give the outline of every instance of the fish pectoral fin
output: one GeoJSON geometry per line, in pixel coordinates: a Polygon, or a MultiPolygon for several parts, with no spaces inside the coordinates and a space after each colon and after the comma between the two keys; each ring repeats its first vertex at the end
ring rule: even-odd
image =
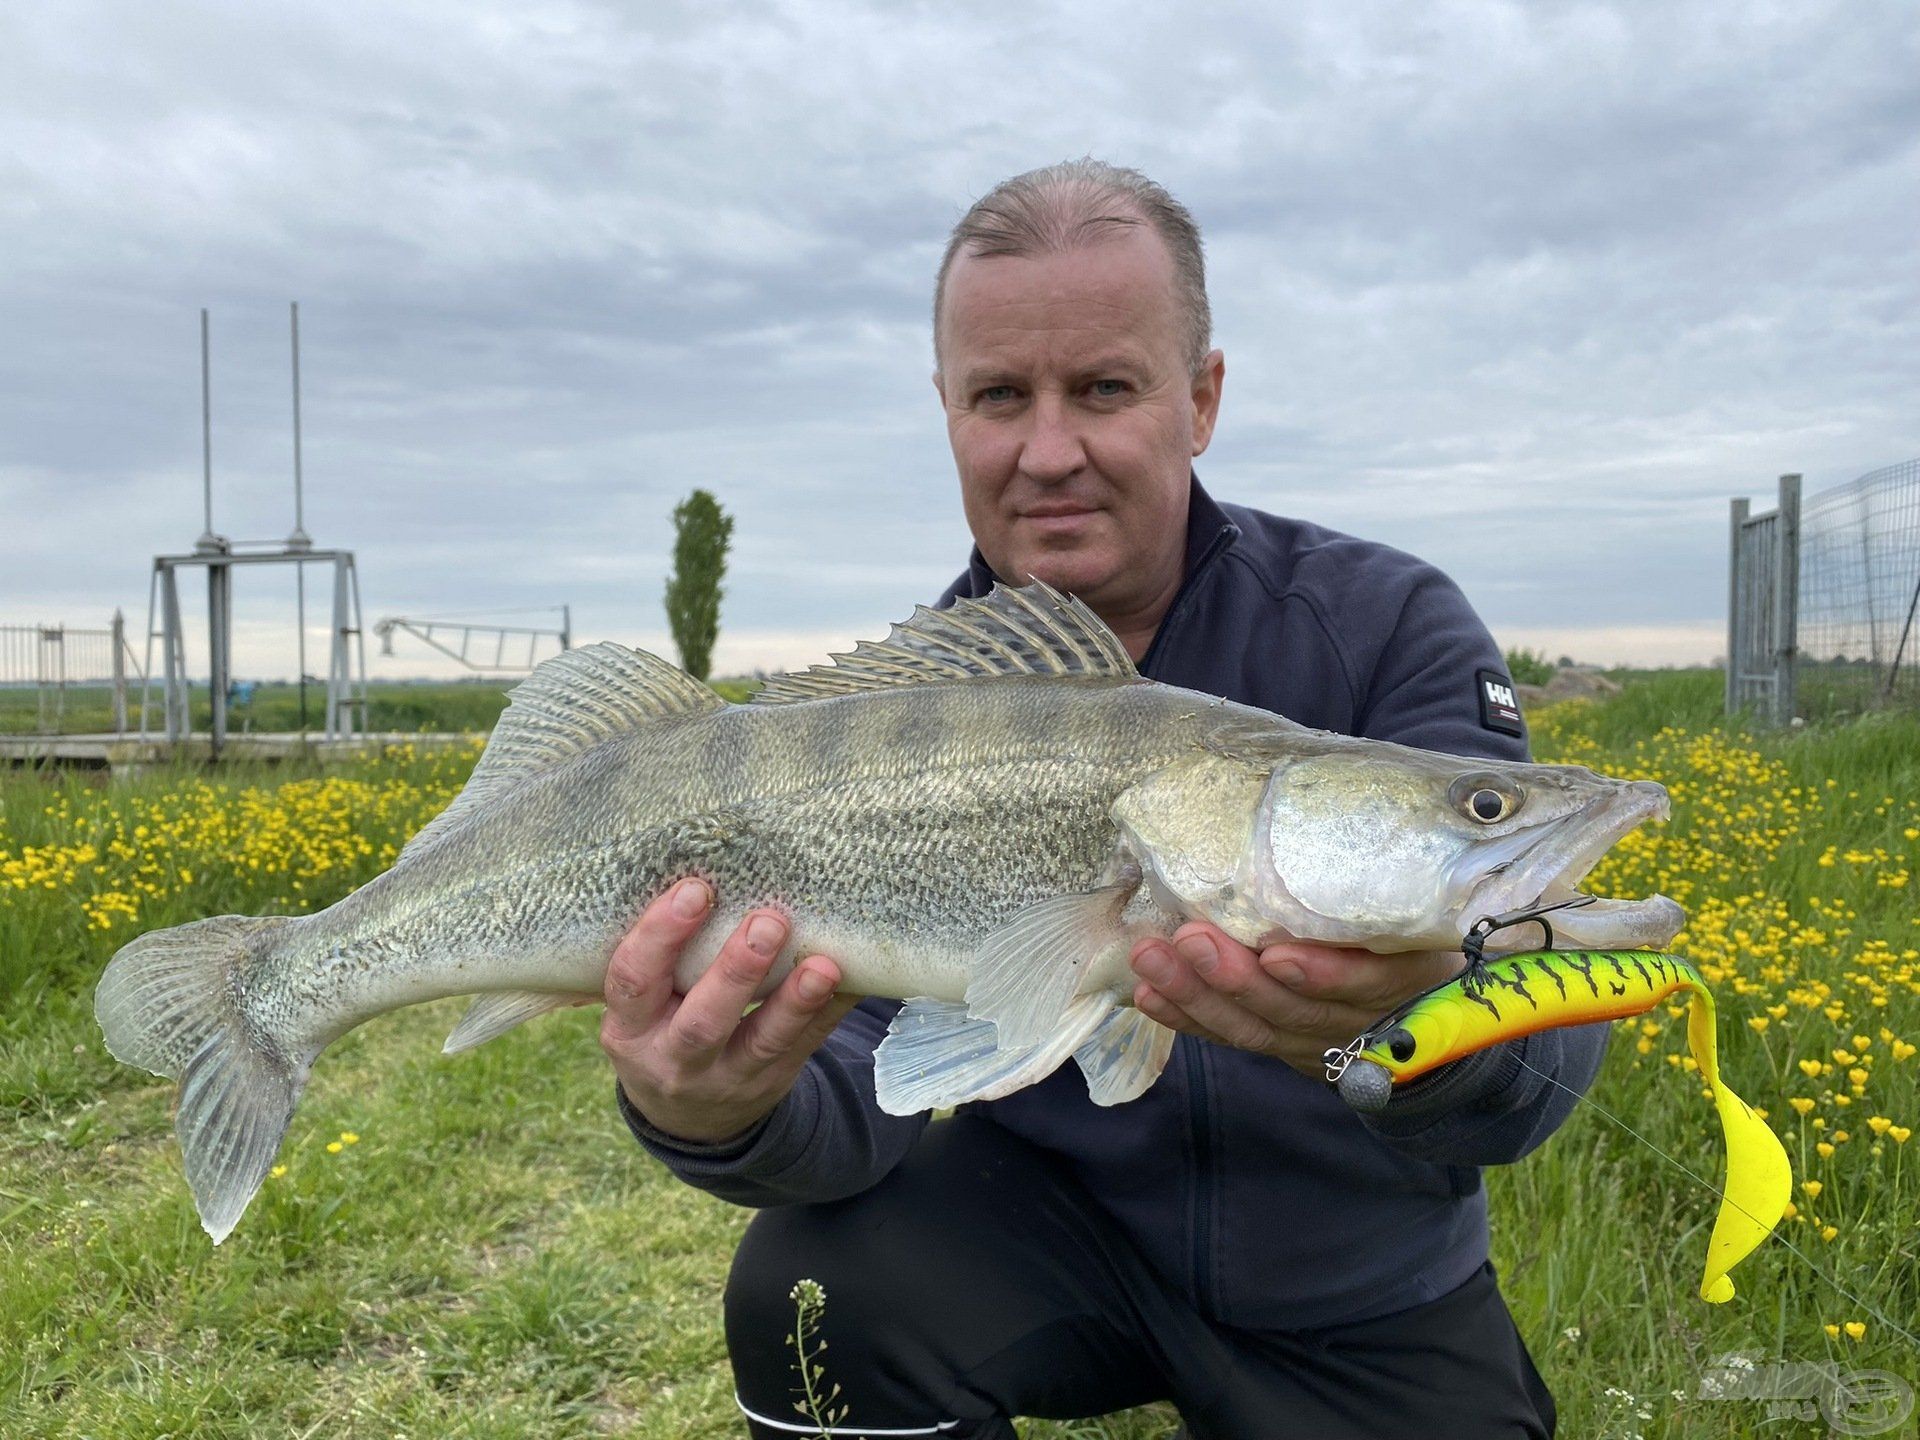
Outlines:
{"type": "Polygon", "coordinates": [[[909,999],[897,1013],[875,1054],[875,1090],[882,1111],[901,1116],[975,1101],[996,1099],[1047,1077],[1093,1035],[1115,1003],[1109,995],[1092,995],[1072,1001],[1054,1034],[1037,1046],[1003,1047],[992,1022],[969,1015],[966,1005],[927,998],[909,999]]]}
{"type": "Polygon", "coordinates": [[[581,997],[569,993],[505,991],[479,994],[443,1045],[443,1054],[453,1054],[472,1049],[541,1014],[573,1003],[581,997]]]}
{"type": "Polygon", "coordinates": [[[1091,1100],[1097,1105],[1113,1106],[1138,1098],[1158,1079],[1170,1056],[1175,1033],[1134,1008],[1116,1007],[1073,1055],[1086,1077],[1091,1100]]]}
{"type": "Polygon", "coordinates": [[[1038,1045],[1053,1036],[1094,962],[1112,947],[1127,943],[1120,916],[1140,883],[1135,871],[1121,881],[1087,892],[1053,897],[1028,906],[985,939],[976,952],[972,978],[965,995],[966,1009],[973,1017],[995,1023],[1001,1045],[1019,1047],[1038,1045]]]}

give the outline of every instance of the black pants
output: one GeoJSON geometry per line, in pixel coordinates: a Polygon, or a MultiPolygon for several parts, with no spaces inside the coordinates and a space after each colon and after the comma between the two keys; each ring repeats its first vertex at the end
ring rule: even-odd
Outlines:
{"type": "Polygon", "coordinates": [[[983,1118],[962,1115],[930,1125],[911,1155],[879,1185],[846,1201],[763,1210],[751,1223],[735,1259],[726,1294],[726,1330],[740,1404],[755,1438],[819,1434],[819,1428],[793,1408],[802,1391],[793,1343],[795,1281],[811,1277],[826,1291],[819,1362],[849,1413],[829,1432],[838,1436],[928,1435],[1012,1440],[1011,1415],[1084,1418],[1163,1399],[1173,1400],[1195,1440],[1308,1440],[1449,1433],[1481,1439],[1551,1436],[1556,1410],[1502,1299],[1490,1264],[1438,1300],[1372,1320],[1309,1331],[1249,1331],[1208,1322],[1144,1260],[1057,1160],[983,1118]]]}

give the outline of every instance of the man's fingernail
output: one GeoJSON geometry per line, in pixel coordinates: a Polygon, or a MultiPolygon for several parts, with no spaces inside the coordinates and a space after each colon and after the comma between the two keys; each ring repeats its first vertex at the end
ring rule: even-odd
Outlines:
{"type": "Polygon", "coordinates": [[[800,998],[809,1002],[815,1002],[825,997],[833,988],[832,982],[822,973],[813,969],[806,969],[801,971],[796,984],[800,998]]]}
{"type": "Polygon", "coordinates": [[[1214,945],[1206,936],[1197,934],[1183,937],[1177,942],[1177,950],[1198,970],[1204,973],[1213,969],[1217,962],[1218,956],[1214,945]]]}
{"type": "Polygon", "coordinates": [[[678,918],[689,920],[697,918],[707,911],[710,901],[710,893],[705,883],[698,880],[687,880],[676,886],[671,902],[672,913],[678,918]]]}
{"type": "Polygon", "coordinates": [[[771,955],[778,950],[784,937],[785,927],[778,919],[764,914],[755,916],[749,924],[747,931],[747,941],[750,948],[760,955],[771,955]]]}
{"type": "Polygon", "coordinates": [[[1304,979],[1304,973],[1298,964],[1290,960],[1281,960],[1275,964],[1270,973],[1284,984],[1295,985],[1304,979]]]}
{"type": "Polygon", "coordinates": [[[1170,981],[1175,973],[1174,967],[1166,955],[1158,949],[1150,949],[1141,953],[1133,965],[1137,973],[1154,985],[1162,985],[1170,981]]]}

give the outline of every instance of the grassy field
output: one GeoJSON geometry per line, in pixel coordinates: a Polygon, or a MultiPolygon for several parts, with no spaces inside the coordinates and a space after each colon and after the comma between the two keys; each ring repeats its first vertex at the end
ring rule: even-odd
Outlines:
{"type": "MultiPolygon", "coordinates": [[[[113,949],[141,930],[217,913],[322,907],[385,867],[403,840],[453,795],[478,749],[416,753],[403,745],[380,760],[335,769],[160,773],[120,787],[40,775],[0,781],[0,1436],[721,1436],[737,1434],[717,1308],[729,1255],[746,1215],[679,1185],[637,1151],[616,1116],[593,1011],[562,1011],[451,1061],[437,1053],[460,1005],[424,1007],[364,1026],[319,1063],[274,1176],[229,1242],[213,1250],[196,1224],[169,1129],[170,1086],[111,1061],[89,1016],[91,987],[113,949]]],[[[1717,675],[1645,676],[1608,703],[1569,703],[1536,717],[1537,752],[1669,783],[1675,823],[1624,842],[1594,885],[1613,894],[1665,890],[1690,909],[1681,945],[1717,985],[1728,1081],[1771,1118],[1795,1160],[1797,1210],[1781,1229],[1823,1272],[1911,1329],[1920,1307],[1920,1011],[1920,724],[1897,715],[1760,740],[1719,723],[1717,675]]],[[[1748,1436],[1763,1424],[1759,1403],[1696,1398],[1703,1370],[1728,1352],[1887,1370],[1920,1382],[1920,1356],[1783,1246],[1766,1247],[1736,1272],[1737,1299],[1711,1308],[1694,1296],[1715,1199],[1594,1111],[1583,1107],[1538,1154],[1488,1174],[1502,1282],[1572,1436],[1748,1436]]],[[[1594,1097],[1694,1170],[1718,1180],[1721,1139],[1671,1012],[1622,1023],[1594,1097]]],[[[1169,1435],[1174,1417],[1161,1407],[1079,1425],[1030,1423],[1029,1437],[1136,1440],[1169,1435]]],[[[1811,1423],[1773,1421],[1765,1434],[1823,1434],[1811,1423]]]]}

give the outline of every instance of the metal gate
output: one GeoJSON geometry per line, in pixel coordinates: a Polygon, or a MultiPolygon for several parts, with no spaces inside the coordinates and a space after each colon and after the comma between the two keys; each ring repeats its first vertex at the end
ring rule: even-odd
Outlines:
{"type": "Polygon", "coordinates": [[[1725,705],[1730,713],[1751,706],[1772,723],[1786,725],[1796,713],[1796,681],[1801,475],[1781,475],[1777,510],[1751,516],[1747,498],[1735,498],[1731,509],[1729,618],[1725,705]]]}

